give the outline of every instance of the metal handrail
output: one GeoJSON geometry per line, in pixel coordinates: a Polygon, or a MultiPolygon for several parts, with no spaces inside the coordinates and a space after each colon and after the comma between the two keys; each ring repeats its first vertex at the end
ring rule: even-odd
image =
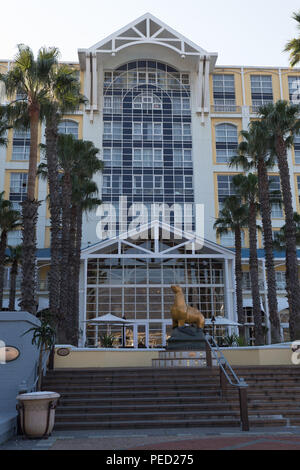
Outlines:
{"type": "Polygon", "coordinates": [[[223,371],[230,385],[234,386],[235,387],[248,387],[248,385],[243,378],[239,378],[232,368],[230,364],[219,347],[214,338],[209,335],[206,335],[206,341],[212,352],[220,367],[223,371]],[[234,378],[236,382],[237,383],[233,383],[231,379],[227,373],[226,368],[229,369],[234,378]],[[213,346],[211,345],[209,341],[213,341],[213,346]],[[220,356],[220,358],[216,352],[216,349],[220,356]],[[225,363],[226,367],[223,367],[225,363]],[[221,356],[222,362],[220,359],[221,356]]]}
{"type": "Polygon", "coordinates": [[[219,366],[220,372],[220,387],[222,394],[226,397],[226,378],[229,384],[234,387],[237,387],[239,391],[240,413],[240,419],[243,431],[249,431],[248,401],[247,392],[248,385],[243,378],[239,378],[232,368],[217,344],[213,337],[206,335],[205,338],[206,343],[206,347],[207,367],[212,367],[211,353],[213,354],[219,366]],[[230,377],[227,371],[230,371],[234,380],[233,382],[230,377]]]}

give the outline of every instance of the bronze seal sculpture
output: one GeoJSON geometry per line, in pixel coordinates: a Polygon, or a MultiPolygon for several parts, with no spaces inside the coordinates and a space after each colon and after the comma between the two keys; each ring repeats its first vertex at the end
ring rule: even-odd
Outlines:
{"type": "Polygon", "coordinates": [[[180,286],[171,286],[171,288],[175,294],[175,300],[173,305],[171,308],[171,312],[173,324],[173,329],[179,327],[183,327],[187,323],[191,325],[196,325],[198,328],[203,329],[205,325],[205,318],[201,312],[195,308],[187,305],[185,301],[184,295],[180,286]]]}

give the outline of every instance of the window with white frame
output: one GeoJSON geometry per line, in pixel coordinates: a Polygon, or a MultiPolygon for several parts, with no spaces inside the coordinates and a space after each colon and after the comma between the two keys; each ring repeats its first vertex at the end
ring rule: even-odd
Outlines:
{"type": "Polygon", "coordinates": [[[272,76],[270,75],[251,75],[251,86],[252,102],[252,106],[256,112],[260,106],[273,102],[273,97],[272,76]]]}
{"type": "Polygon", "coordinates": [[[281,190],[280,177],[277,175],[271,175],[273,176],[269,176],[269,190],[270,194],[271,210],[271,214],[272,218],[282,218],[283,216],[283,210],[281,205],[279,201],[281,197],[281,190]]]}
{"type": "Polygon", "coordinates": [[[117,95],[118,96],[105,95],[104,98],[104,103],[103,110],[104,114],[120,114],[122,110],[122,97],[117,95]]]}
{"type": "Polygon", "coordinates": [[[13,208],[16,210],[21,210],[21,208],[20,203],[26,199],[27,195],[27,183],[28,177],[27,173],[19,172],[21,173],[15,173],[15,172],[10,174],[10,190],[9,199],[13,204],[13,208]]]}
{"type": "Polygon", "coordinates": [[[106,166],[120,167],[122,164],[122,152],[121,148],[104,148],[103,151],[103,160],[106,166]]]}
{"type": "Polygon", "coordinates": [[[217,163],[229,163],[231,158],[237,153],[238,141],[238,135],[237,128],[235,125],[224,123],[226,124],[220,124],[215,127],[216,137],[216,155],[217,163]]]}
{"type": "Polygon", "coordinates": [[[172,101],[173,114],[189,114],[190,112],[190,99],[186,97],[174,97],[173,96],[172,101]]]}
{"type": "Polygon", "coordinates": [[[275,273],[276,285],[278,290],[286,290],[286,275],[284,271],[276,271],[275,273]]]}
{"type": "Polygon", "coordinates": [[[121,176],[119,175],[104,175],[103,178],[103,182],[102,193],[105,194],[121,194],[122,190],[121,185],[121,176]]]}
{"type": "Polygon", "coordinates": [[[235,86],[234,74],[214,74],[213,79],[214,107],[216,112],[234,112],[236,109],[235,86]]]}
{"type": "Polygon", "coordinates": [[[191,124],[189,123],[174,123],[173,126],[173,137],[175,141],[182,141],[182,140],[186,141],[191,140],[191,124]]]}
{"type": "Polygon", "coordinates": [[[289,97],[290,101],[294,104],[299,104],[300,102],[300,76],[290,76],[288,77],[289,91],[289,97]]]}
{"type": "Polygon", "coordinates": [[[30,150],[30,130],[19,130],[15,129],[13,133],[13,143],[12,156],[12,160],[29,160],[30,150]]]}
{"type": "Polygon", "coordinates": [[[223,207],[224,201],[227,197],[238,194],[237,193],[232,180],[234,175],[218,175],[217,177],[218,193],[218,198],[219,212],[223,207]]]}
{"type": "Polygon", "coordinates": [[[79,133],[79,125],[77,122],[69,120],[64,120],[60,122],[58,126],[58,133],[61,134],[69,134],[73,135],[76,139],[78,139],[79,133]]]}
{"type": "MultiPolygon", "coordinates": [[[[229,230],[228,232],[220,235],[220,244],[224,246],[225,247],[234,247],[235,245],[235,234],[231,231],[229,230]]],[[[245,236],[244,231],[241,231],[242,247],[245,247],[245,236]]]]}
{"type": "Polygon", "coordinates": [[[298,134],[294,136],[294,146],[295,160],[295,164],[300,165],[300,134],[298,134]]]}
{"type": "Polygon", "coordinates": [[[147,93],[143,93],[137,96],[133,101],[133,109],[137,109],[149,111],[152,110],[161,110],[162,108],[162,103],[159,97],[152,93],[148,92],[147,93]]]}
{"type": "Polygon", "coordinates": [[[121,140],[122,136],[122,126],[121,122],[117,121],[104,121],[104,132],[103,139],[106,140],[121,140]]]}
{"type": "Polygon", "coordinates": [[[141,122],[133,122],[133,140],[142,140],[143,136],[143,123],[141,122]]]}
{"type": "Polygon", "coordinates": [[[140,167],[162,167],[163,163],[163,148],[133,148],[133,166],[140,167]]]}
{"type": "Polygon", "coordinates": [[[133,178],[133,188],[134,194],[141,194],[142,192],[147,195],[153,194],[154,191],[157,194],[162,194],[163,192],[163,179],[162,175],[149,175],[146,174],[142,175],[134,175],[133,178]]]}
{"type": "Polygon", "coordinates": [[[192,150],[190,149],[174,149],[174,166],[177,167],[182,167],[191,168],[192,166],[192,150]]]}

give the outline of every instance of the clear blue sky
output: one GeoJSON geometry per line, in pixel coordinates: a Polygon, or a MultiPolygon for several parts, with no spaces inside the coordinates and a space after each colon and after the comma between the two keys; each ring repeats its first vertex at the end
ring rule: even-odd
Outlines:
{"type": "Polygon", "coordinates": [[[61,52],[61,59],[67,61],[78,61],[77,49],[89,47],[148,11],[205,49],[219,54],[218,65],[255,65],[284,66],[288,65],[288,56],[282,52],[287,40],[297,35],[295,24],[291,17],[293,12],[300,10],[300,0],[253,0],[249,1],[229,0],[105,0],[52,0],[48,2],[41,0],[10,0],[1,4],[0,49],[0,59],[12,59],[16,51],[16,44],[21,43],[29,44],[36,52],[40,46],[57,46],[61,52]]]}

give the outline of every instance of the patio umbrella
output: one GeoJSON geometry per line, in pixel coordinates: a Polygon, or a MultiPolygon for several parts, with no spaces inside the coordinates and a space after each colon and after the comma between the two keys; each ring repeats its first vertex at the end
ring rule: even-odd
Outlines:
{"type": "MultiPolygon", "coordinates": [[[[218,315],[215,319],[214,325],[217,326],[219,325],[224,326],[239,326],[240,324],[227,318],[219,316],[218,315]]],[[[211,319],[206,319],[205,324],[208,325],[212,325],[213,323],[211,319]]]]}
{"type": "Polygon", "coordinates": [[[131,323],[124,319],[120,317],[115,316],[111,314],[107,314],[103,316],[102,316],[86,321],[86,323],[92,324],[96,324],[96,325],[101,323],[110,324],[118,324],[122,325],[127,324],[131,324],[131,323]]]}
{"type": "MultiPolygon", "coordinates": [[[[97,317],[93,319],[89,320],[85,322],[91,325],[95,325],[97,326],[101,324],[120,326],[122,326],[123,327],[122,332],[122,343],[124,348],[124,328],[126,325],[130,325],[134,324],[132,322],[128,322],[127,320],[120,317],[118,317],[109,313],[103,316],[97,317]]],[[[109,333],[108,328],[107,326],[107,334],[109,333]]]]}

